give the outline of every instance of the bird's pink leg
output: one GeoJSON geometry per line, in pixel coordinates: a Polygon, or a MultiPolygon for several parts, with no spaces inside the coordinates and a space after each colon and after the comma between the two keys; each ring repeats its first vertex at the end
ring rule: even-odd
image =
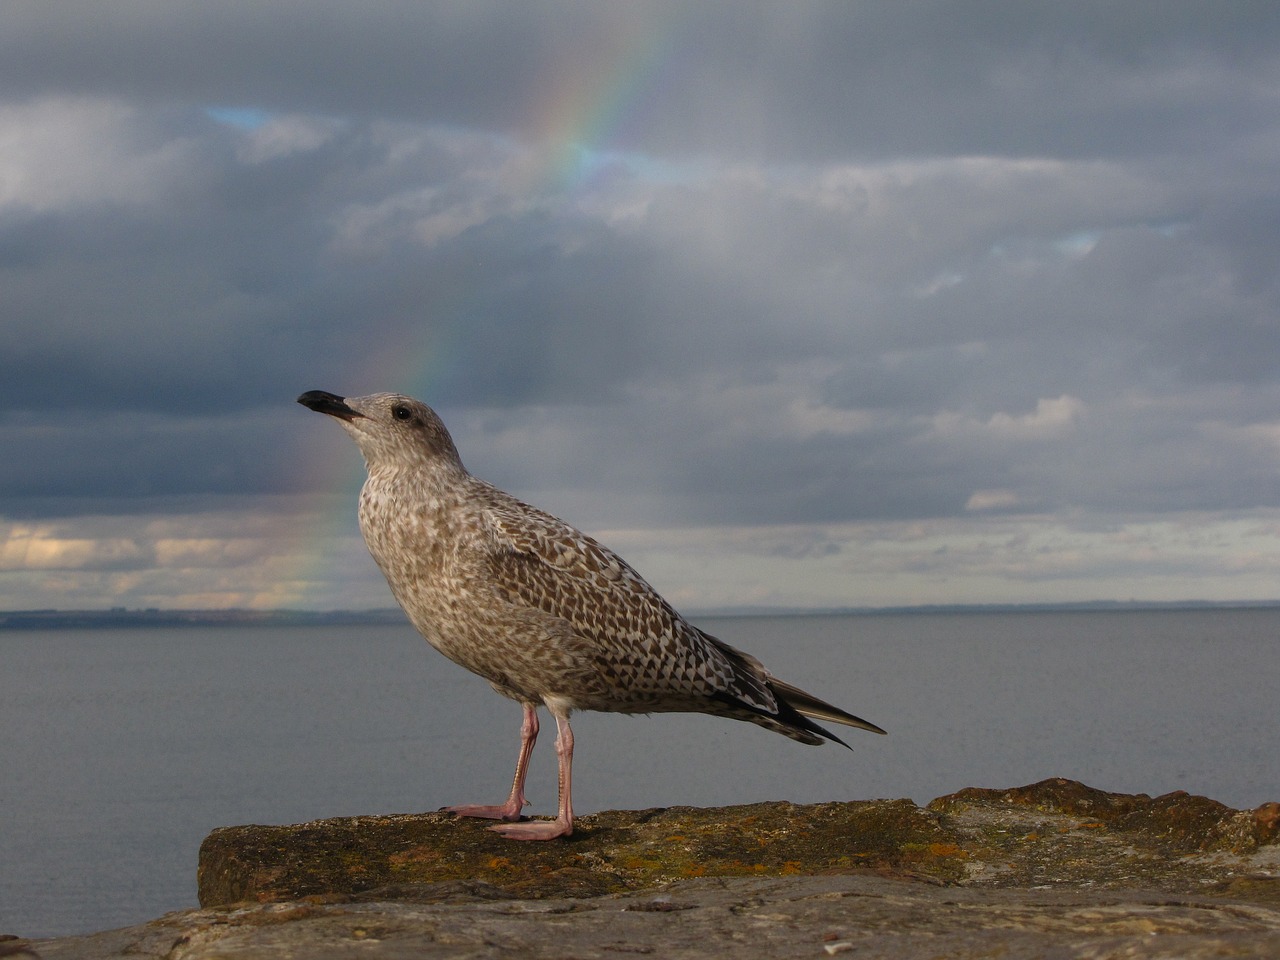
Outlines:
{"type": "Polygon", "coordinates": [[[573,816],[571,794],[571,772],[574,741],[567,715],[554,714],[558,730],[556,748],[559,764],[559,805],[557,818],[553,821],[539,820],[494,825],[488,828],[510,838],[525,840],[547,840],[571,835],[573,830],[573,816]]]}
{"type": "Polygon", "coordinates": [[[449,811],[461,816],[512,821],[520,820],[522,808],[528,803],[524,794],[524,786],[529,762],[539,731],[539,724],[535,704],[525,704],[521,731],[521,745],[510,795],[503,805],[462,805],[447,807],[449,811]]]}

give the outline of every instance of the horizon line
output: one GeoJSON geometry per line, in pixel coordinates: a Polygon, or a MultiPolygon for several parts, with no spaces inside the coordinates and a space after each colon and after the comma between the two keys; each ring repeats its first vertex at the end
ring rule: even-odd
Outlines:
{"type": "MultiPolygon", "coordinates": [[[[81,626],[143,624],[162,621],[165,626],[212,624],[260,624],[271,621],[326,621],[383,623],[408,622],[402,610],[397,607],[314,609],[290,608],[130,608],[120,606],[105,608],[45,608],[0,610],[0,628],[45,625],[81,626]]],[[[1260,599],[1214,600],[1189,598],[1177,600],[1116,600],[996,602],[958,602],[915,604],[828,606],[732,605],[687,609],[686,618],[889,615],[893,614],[1108,611],[1161,610],[1261,609],[1280,607],[1280,598],[1260,599]]]]}

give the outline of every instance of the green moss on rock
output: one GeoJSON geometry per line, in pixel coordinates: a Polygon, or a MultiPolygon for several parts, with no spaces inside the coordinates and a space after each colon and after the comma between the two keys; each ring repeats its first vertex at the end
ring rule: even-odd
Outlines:
{"type": "Polygon", "coordinates": [[[201,846],[197,881],[203,907],[246,901],[269,902],[308,898],[437,898],[461,888],[497,898],[600,897],[698,877],[778,877],[871,871],[950,885],[997,886],[1087,885],[1187,890],[1230,884],[1271,896],[1266,882],[1248,888],[1246,878],[1268,879],[1258,851],[1276,843],[1279,804],[1238,812],[1209,799],[1177,793],[1156,797],[1107,793],[1070,780],[1055,779],[1008,790],[966,789],[919,807],[907,799],[798,805],[781,801],[720,808],[675,807],[635,811],[609,811],[579,819],[573,837],[546,843],[516,843],[487,830],[485,823],[440,813],[330,819],[294,826],[247,826],[216,829],[201,846]]]}

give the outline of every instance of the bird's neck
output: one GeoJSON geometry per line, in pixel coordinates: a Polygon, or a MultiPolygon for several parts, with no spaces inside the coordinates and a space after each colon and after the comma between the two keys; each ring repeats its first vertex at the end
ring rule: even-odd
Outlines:
{"type": "Polygon", "coordinates": [[[460,463],[431,459],[421,461],[368,464],[368,474],[365,485],[365,490],[378,495],[381,499],[426,505],[432,503],[446,503],[457,498],[458,492],[466,483],[469,476],[460,463]]]}

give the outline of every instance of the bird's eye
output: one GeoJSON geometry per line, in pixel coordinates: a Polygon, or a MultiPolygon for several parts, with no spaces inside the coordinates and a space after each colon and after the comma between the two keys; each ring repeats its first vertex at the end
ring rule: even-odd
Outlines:
{"type": "Polygon", "coordinates": [[[397,404],[392,409],[392,413],[394,418],[400,421],[407,421],[412,419],[412,412],[408,406],[404,404],[397,404]]]}

